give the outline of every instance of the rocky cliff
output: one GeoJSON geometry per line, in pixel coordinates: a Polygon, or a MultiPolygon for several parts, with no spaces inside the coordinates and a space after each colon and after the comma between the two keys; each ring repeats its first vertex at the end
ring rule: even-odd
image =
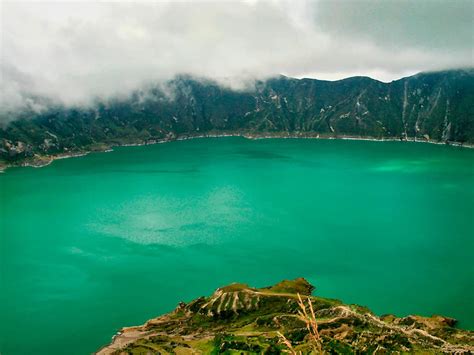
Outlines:
{"type": "Polygon", "coordinates": [[[130,96],[106,100],[99,100],[86,107],[63,107],[38,98],[30,98],[35,105],[20,112],[10,113],[0,131],[0,164],[15,164],[35,160],[40,163],[50,155],[73,154],[91,150],[102,150],[114,145],[134,143],[149,143],[185,136],[213,134],[278,135],[335,137],[342,136],[425,140],[474,144],[474,69],[419,74],[388,83],[384,83],[365,77],[355,77],[338,81],[326,81],[281,77],[259,82],[247,90],[235,91],[204,79],[200,80],[187,76],[181,76],[165,84],[150,86],[134,92],[130,96]]]}
{"type": "Polygon", "coordinates": [[[441,316],[424,317],[418,316],[397,317],[392,315],[378,317],[365,307],[344,304],[340,301],[312,296],[313,287],[304,278],[291,281],[283,281],[271,287],[257,289],[241,284],[234,284],[220,288],[209,297],[201,297],[187,304],[181,302],[173,312],[150,320],[141,326],[123,328],[109,345],[98,351],[99,355],[112,354],[189,354],[232,353],[245,354],[258,353],[275,354],[283,352],[296,353],[413,353],[451,353],[466,354],[474,352],[474,332],[454,328],[456,320],[441,316]]]}

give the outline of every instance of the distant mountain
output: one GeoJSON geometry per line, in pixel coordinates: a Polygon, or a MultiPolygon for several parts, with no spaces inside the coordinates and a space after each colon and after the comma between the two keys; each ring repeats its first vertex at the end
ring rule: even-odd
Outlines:
{"type": "Polygon", "coordinates": [[[293,280],[285,280],[271,287],[256,289],[243,284],[233,284],[220,288],[209,297],[201,297],[186,304],[181,302],[174,311],[148,321],[144,325],[124,328],[113,338],[112,343],[98,351],[97,355],[142,354],[279,354],[285,353],[302,354],[382,354],[386,353],[459,354],[471,354],[474,350],[474,332],[455,328],[456,320],[441,316],[424,317],[413,315],[401,318],[391,315],[378,317],[365,307],[345,304],[337,300],[311,296],[313,288],[304,278],[293,280]]]}
{"type": "Polygon", "coordinates": [[[119,144],[153,142],[165,139],[174,139],[181,136],[215,134],[279,135],[335,137],[343,136],[426,140],[442,142],[474,143],[474,69],[468,69],[419,74],[388,83],[384,83],[365,77],[354,77],[337,81],[325,81],[310,79],[295,79],[282,76],[262,82],[257,82],[253,91],[235,91],[208,80],[202,80],[187,76],[180,76],[164,85],[158,85],[134,92],[126,98],[98,102],[87,108],[73,108],[53,106],[39,113],[23,112],[14,120],[0,130],[0,159],[6,164],[41,161],[46,156],[102,149],[119,144]]]}

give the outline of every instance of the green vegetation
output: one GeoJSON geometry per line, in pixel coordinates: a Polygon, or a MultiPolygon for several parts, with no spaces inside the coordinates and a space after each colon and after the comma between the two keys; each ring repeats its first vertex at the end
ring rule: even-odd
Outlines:
{"type": "Polygon", "coordinates": [[[88,107],[71,108],[59,106],[52,106],[40,113],[26,111],[18,112],[9,124],[0,129],[0,164],[45,164],[41,160],[45,156],[83,152],[93,150],[104,150],[116,145],[153,143],[159,141],[199,135],[239,134],[251,136],[344,137],[358,137],[426,140],[440,142],[474,143],[474,70],[455,70],[435,73],[424,73],[389,83],[384,83],[364,77],[356,77],[333,82],[305,79],[300,80],[284,77],[256,83],[255,91],[234,91],[220,86],[213,82],[182,76],[168,83],[168,88],[172,95],[166,93],[157,86],[133,92],[130,97],[100,102],[88,107]]]}
{"type": "Polygon", "coordinates": [[[123,329],[110,345],[100,350],[98,354],[142,354],[146,353],[183,354],[197,353],[228,354],[278,354],[284,352],[295,354],[320,353],[363,353],[386,352],[467,353],[474,351],[474,333],[454,328],[455,320],[439,316],[428,317],[412,316],[401,318],[390,315],[379,318],[366,308],[354,305],[346,305],[339,301],[310,296],[310,291],[314,288],[304,279],[300,278],[292,281],[285,280],[272,287],[257,289],[241,284],[235,284],[218,289],[213,295],[207,298],[202,297],[187,304],[182,303],[171,313],[151,320],[142,326],[123,329]]]}

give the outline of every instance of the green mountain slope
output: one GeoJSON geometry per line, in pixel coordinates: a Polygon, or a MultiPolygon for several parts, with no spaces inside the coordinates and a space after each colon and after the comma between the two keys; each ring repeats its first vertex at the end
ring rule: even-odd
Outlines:
{"type": "Polygon", "coordinates": [[[437,353],[450,353],[467,354],[474,351],[474,333],[454,328],[455,320],[440,316],[425,317],[411,316],[400,318],[390,315],[378,317],[365,307],[344,304],[340,301],[311,296],[313,288],[306,280],[300,278],[292,281],[284,281],[271,287],[257,289],[241,284],[234,284],[220,288],[209,297],[201,297],[187,304],[181,303],[173,312],[150,320],[142,326],[123,328],[109,345],[98,351],[99,355],[112,354],[202,354],[216,353],[254,354],[258,353],[277,354],[284,351],[298,353],[372,353],[411,352],[432,354],[437,353]],[[298,302],[298,294],[302,296],[309,317],[299,316],[298,312],[303,310],[298,302]],[[315,321],[316,332],[306,326],[308,322],[315,321]],[[314,316],[306,302],[310,302],[314,310],[314,316]]]}
{"type": "Polygon", "coordinates": [[[383,83],[366,77],[355,77],[333,82],[310,79],[294,79],[282,76],[263,82],[257,82],[253,91],[235,91],[208,80],[200,80],[187,76],[180,76],[164,85],[159,85],[134,92],[129,97],[105,101],[97,101],[88,108],[70,108],[49,105],[47,110],[37,113],[26,110],[15,114],[15,119],[0,129],[0,158],[3,164],[17,164],[30,160],[41,164],[44,156],[108,148],[113,145],[154,142],[158,140],[174,139],[180,136],[214,134],[282,135],[336,137],[342,136],[425,140],[474,144],[474,69],[424,73],[387,83],[383,83]]]}

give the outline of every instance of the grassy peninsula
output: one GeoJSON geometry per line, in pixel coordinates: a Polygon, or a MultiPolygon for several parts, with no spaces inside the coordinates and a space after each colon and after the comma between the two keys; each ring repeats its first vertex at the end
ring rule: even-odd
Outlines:
{"type": "Polygon", "coordinates": [[[233,354],[276,354],[284,352],[296,354],[317,353],[421,353],[432,354],[445,353],[468,354],[474,352],[474,332],[455,328],[456,319],[435,315],[431,317],[412,315],[400,318],[393,315],[377,316],[366,307],[345,304],[340,301],[311,295],[314,287],[302,278],[285,280],[271,287],[253,288],[243,284],[232,284],[218,289],[209,297],[201,297],[186,304],[181,302],[173,312],[152,319],[140,326],[123,328],[113,339],[112,343],[98,351],[98,355],[115,354],[214,354],[220,353],[233,354]]]}

